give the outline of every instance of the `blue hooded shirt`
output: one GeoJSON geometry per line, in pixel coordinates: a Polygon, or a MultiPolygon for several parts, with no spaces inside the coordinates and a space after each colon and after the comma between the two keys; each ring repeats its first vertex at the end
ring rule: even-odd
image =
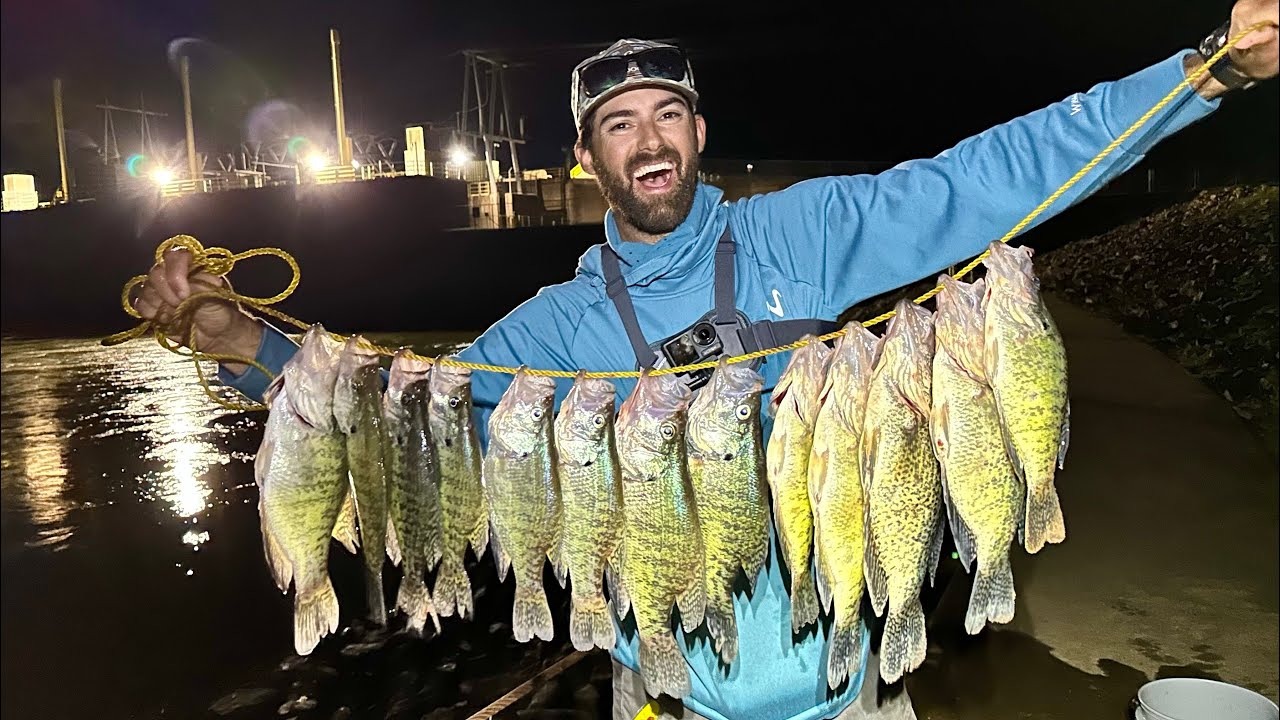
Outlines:
{"type": "MultiPolygon", "coordinates": [[[[719,189],[699,183],[690,214],[669,236],[638,254],[622,242],[611,210],[604,221],[607,242],[620,253],[622,270],[645,339],[652,342],[682,331],[713,307],[713,263],[715,243],[728,223],[735,241],[736,305],[750,320],[812,318],[832,320],[855,303],[933,275],[975,257],[1025,216],[1184,78],[1182,59],[1189,49],[1123,79],[1104,83],[971,137],[931,159],[906,162],[877,175],[826,177],[800,182],[780,191],[726,203],[719,189]]],[[[826,665],[829,619],[793,638],[789,602],[777,538],[753,593],[735,596],[740,646],[738,659],[725,670],[702,628],[687,636],[677,627],[677,639],[688,661],[692,690],[683,700],[688,709],[712,719],[809,720],[834,716],[854,701],[863,681],[861,669],[837,692],[828,691],[826,665]]],[[[500,320],[457,356],[463,360],[514,367],[595,371],[636,369],[636,359],[613,304],[606,295],[598,245],[583,253],[573,280],[544,288],[500,320]]],[[[1218,106],[1184,87],[1182,93],[1038,218],[1040,222],[1090,194],[1139,161],[1154,144],[1209,114],[1218,106]]],[[[510,376],[477,371],[472,380],[476,419],[482,435],[489,415],[510,382],[510,376]]],[[[298,347],[287,336],[268,325],[256,359],[276,373],[298,347]]],[[[220,379],[248,396],[260,400],[268,379],[253,368],[236,377],[223,368],[220,379]]],[[[638,672],[635,623],[622,623],[614,659],[638,672]]],[[[770,355],[762,366],[766,404],[790,355],[770,355]]],[[[635,379],[615,380],[619,407],[634,386],[635,379]]],[[[573,381],[557,380],[557,408],[573,381]]],[[[764,416],[766,438],[772,423],[764,416]]]]}

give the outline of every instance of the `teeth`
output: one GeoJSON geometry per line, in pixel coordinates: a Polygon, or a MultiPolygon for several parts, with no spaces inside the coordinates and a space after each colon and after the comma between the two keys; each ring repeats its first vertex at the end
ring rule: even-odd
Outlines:
{"type": "Polygon", "coordinates": [[[666,170],[674,170],[674,165],[670,162],[664,162],[649,165],[643,167],[637,171],[634,177],[637,179],[645,175],[656,172],[666,170]]]}

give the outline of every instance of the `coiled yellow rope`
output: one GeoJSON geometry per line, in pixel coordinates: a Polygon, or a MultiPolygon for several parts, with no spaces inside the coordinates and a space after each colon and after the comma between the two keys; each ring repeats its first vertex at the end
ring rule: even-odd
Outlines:
{"type": "MultiPolygon", "coordinates": [[[[276,248],[261,248],[239,253],[216,247],[205,248],[192,236],[178,235],[165,241],[156,249],[156,261],[160,263],[166,251],[183,247],[193,255],[192,272],[202,271],[223,277],[241,260],[264,255],[277,256],[289,265],[293,275],[289,285],[279,294],[266,298],[247,297],[226,289],[193,293],[174,310],[175,319],[188,313],[193,304],[211,298],[219,298],[240,303],[305,331],[308,324],[270,307],[288,297],[299,286],[300,269],[295,259],[286,251],[276,248]]],[[[1233,36],[1223,47],[1183,80],[998,240],[1005,244],[1017,235],[1184,90],[1193,88],[1227,52],[1250,33],[1275,24],[1264,20],[1233,36]]],[[[103,339],[102,345],[114,345],[153,332],[158,343],[167,350],[193,358],[202,388],[210,398],[222,405],[237,410],[265,410],[265,405],[235,403],[220,397],[212,390],[199,364],[200,360],[243,363],[257,368],[270,378],[275,375],[252,358],[200,352],[195,346],[194,329],[189,331],[184,347],[145,320],[135,328],[103,339]]],[[[413,354],[414,358],[485,372],[515,374],[518,368],[463,361],[449,357],[428,358],[413,354]]],[[[800,348],[807,342],[802,340],[783,346],[760,350],[729,358],[728,363],[743,362],[800,348]]],[[[123,308],[131,317],[142,318],[129,302],[132,291],[147,279],[140,274],[124,285],[121,298],[123,308]]],[[[652,370],[651,375],[680,373],[717,367],[717,360],[696,364],[652,370]]],[[[638,371],[594,371],[584,373],[587,378],[634,378],[640,376],[638,371]]],[[[574,378],[579,374],[574,371],[543,369],[526,369],[527,374],[560,378],[574,378]]],[[[990,254],[988,249],[953,275],[958,280],[973,271],[990,254]]],[[[378,345],[361,338],[363,347],[390,357],[396,350],[378,345]]],[[[867,328],[891,319],[895,313],[890,311],[860,323],[867,328]]],[[[940,284],[914,300],[921,305],[942,290],[940,284]]],[[[822,341],[833,340],[845,334],[843,329],[817,337],[822,341]]],[[[346,341],[346,337],[330,332],[337,341],[346,341]]]]}

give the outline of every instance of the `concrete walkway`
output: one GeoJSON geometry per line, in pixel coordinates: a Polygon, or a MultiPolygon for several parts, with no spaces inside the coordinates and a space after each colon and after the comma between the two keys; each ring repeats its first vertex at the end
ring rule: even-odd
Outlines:
{"type": "Polygon", "coordinates": [[[951,577],[930,620],[931,651],[928,663],[906,680],[922,720],[961,718],[1121,718],[1138,687],[1151,678],[1169,676],[1213,677],[1254,689],[1275,700],[1278,692],[1278,502],[1276,466],[1228,404],[1160,352],[1126,335],[1117,325],[1050,298],[1050,306],[1067,342],[1072,408],[1071,446],[1058,485],[1066,519],[1067,541],[1030,556],[1019,548],[1013,560],[1019,602],[1013,623],[972,638],[963,635],[962,620],[971,582],[961,570],[951,577]]]}

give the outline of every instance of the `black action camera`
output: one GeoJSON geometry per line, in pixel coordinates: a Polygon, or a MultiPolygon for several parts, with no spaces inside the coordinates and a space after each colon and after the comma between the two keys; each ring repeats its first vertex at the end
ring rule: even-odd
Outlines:
{"type": "MultiPolygon", "coordinates": [[[[658,356],[655,368],[675,367],[717,360],[727,353],[724,339],[720,337],[713,321],[715,314],[714,310],[707,313],[685,330],[650,346],[658,356]]],[[[697,390],[709,381],[714,369],[703,369],[675,374],[692,390],[697,390]]],[[[728,332],[735,332],[739,329],[750,327],[750,322],[739,310],[735,315],[736,326],[728,332]]],[[[731,347],[736,348],[740,345],[735,337],[731,342],[731,347]]],[[[761,362],[758,358],[751,364],[754,368],[761,362]]]]}

